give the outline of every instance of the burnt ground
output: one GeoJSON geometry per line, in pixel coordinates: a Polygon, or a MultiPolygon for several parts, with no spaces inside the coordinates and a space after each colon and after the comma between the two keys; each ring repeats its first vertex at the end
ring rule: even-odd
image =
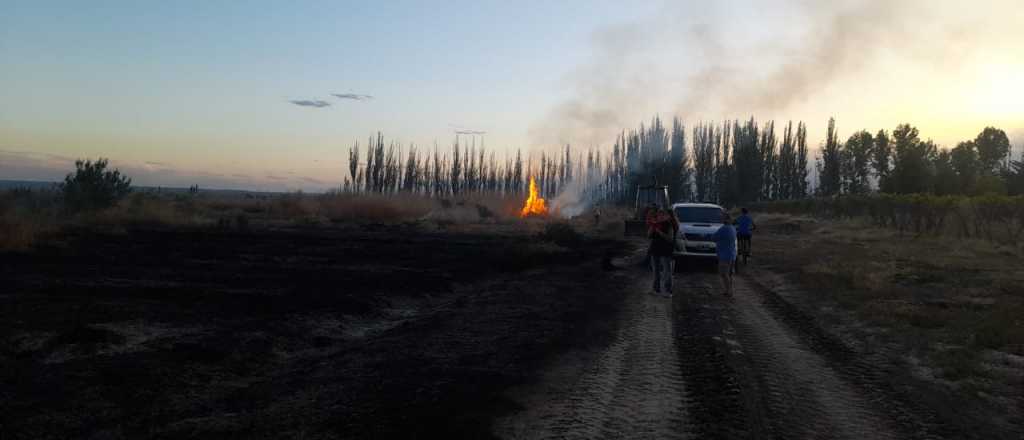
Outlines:
{"type": "Polygon", "coordinates": [[[71,233],[62,243],[27,254],[1,254],[0,342],[0,438],[654,438],[775,439],[822,438],[1019,438],[1019,430],[989,427],[982,417],[957,417],[958,404],[932,385],[913,378],[906,367],[864,349],[822,320],[820,312],[797,301],[822,292],[774,282],[782,270],[757,260],[738,277],[735,297],[723,297],[712,264],[689,264],[677,273],[674,298],[649,295],[649,272],[640,265],[642,245],[556,233],[543,238],[520,227],[491,230],[486,234],[391,226],[234,232],[203,230],[138,230],[120,234],[71,233]]]}
{"type": "Polygon", "coordinates": [[[70,232],[54,244],[26,253],[0,253],[0,438],[431,438],[487,438],[493,417],[522,409],[502,393],[509,387],[531,382],[550,358],[571,348],[606,346],[614,335],[629,279],[601,264],[607,255],[623,247],[620,242],[591,239],[552,244],[522,230],[483,234],[426,230],[411,225],[239,231],[196,229],[141,229],[118,233],[70,232]]]}

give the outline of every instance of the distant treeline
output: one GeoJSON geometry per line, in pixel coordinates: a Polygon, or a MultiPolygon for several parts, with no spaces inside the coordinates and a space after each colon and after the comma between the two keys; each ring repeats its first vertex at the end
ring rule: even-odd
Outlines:
{"type": "Polygon", "coordinates": [[[978,238],[997,243],[1019,245],[1024,237],[1024,196],[1012,196],[989,194],[976,196],[919,194],[848,194],[831,197],[822,197],[788,201],[779,201],[749,205],[757,211],[804,215],[826,218],[854,219],[861,218],[869,220],[874,226],[894,229],[902,233],[925,234],[934,236],[943,235],[961,238],[978,238]]]}
{"type": "Polygon", "coordinates": [[[364,149],[358,142],[349,151],[349,168],[342,190],[346,192],[385,193],[415,193],[438,198],[476,194],[520,195],[526,191],[529,177],[535,177],[545,198],[571,192],[577,200],[591,202],[631,203],[638,185],[668,185],[673,201],[708,201],[731,205],[747,202],[802,199],[807,197],[873,193],[996,194],[1024,194],[1024,162],[1011,160],[1009,140],[1003,131],[989,126],[973,140],[962,142],[950,150],[939,148],[930,140],[921,140],[917,129],[904,123],[890,133],[881,129],[876,135],[861,130],[840,143],[834,119],[829,120],[826,137],[815,163],[817,179],[812,191],[806,124],[789,122],[778,132],[774,121],[760,123],[754,119],[695,125],[689,143],[683,121],[674,117],[669,128],[656,116],[650,123],[619,134],[610,151],[591,149],[575,153],[569,144],[559,153],[525,157],[519,149],[499,159],[474,138],[468,143],[458,137],[449,150],[436,147],[426,151],[385,141],[382,134],[370,138],[364,149]]]}
{"type": "Polygon", "coordinates": [[[891,133],[881,130],[875,135],[863,130],[852,134],[845,143],[838,141],[834,120],[830,119],[825,142],[817,166],[819,176],[818,195],[825,196],[866,194],[874,191],[893,194],[930,194],[941,195],[1024,194],[1024,159],[1015,161],[1011,157],[1011,145],[1005,131],[988,126],[972,140],[963,141],[951,149],[941,148],[930,140],[921,140],[918,129],[908,124],[898,125],[891,133]]]}

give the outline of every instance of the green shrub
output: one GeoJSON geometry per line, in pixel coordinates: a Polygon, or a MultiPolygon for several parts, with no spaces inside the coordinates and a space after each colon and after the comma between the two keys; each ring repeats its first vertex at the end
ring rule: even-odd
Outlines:
{"type": "Polygon", "coordinates": [[[981,238],[1000,243],[1018,245],[1024,241],[1024,196],[1011,196],[992,194],[971,197],[963,196],[941,196],[926,194],[909,194],[903,195],[878,194],[874,195],[847,195],[835,197],[761,203],[750,206],[756,211],[839,219],[867,218],[876,226],[895,229],[901,233],[911,233],[919,235],[950,235],[967,238],[981,238]]]}
{"type": "Polygon", "coordinates": [[[114,205],[131,191],[131,179],[123,175],[116,169],[112,171],[107,170],[108,160],[101,158],[94,162],[79,160],[75,162],[76,169],[75,173],[67,175],[61,187],[65,207],[73,212],[102,209],[110,207],[114,205]]]}

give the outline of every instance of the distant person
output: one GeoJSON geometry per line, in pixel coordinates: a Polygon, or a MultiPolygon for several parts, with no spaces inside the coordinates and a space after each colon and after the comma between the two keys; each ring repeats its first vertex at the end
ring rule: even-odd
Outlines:
{"type": "Polygon", "coordinates": [[[737,237],[736,229],[732,225],[730,215],[726,212],[722,212],[722,221],[723,225],[714,233],[712,237],[716,244],[716,248],[718,259],[718,270],[722,280],[724,289],[724,294],[731,297],[733,293],[733,276],[732,271],[737,255],[736,243],[737,237]]]}
{"type": "Polygon", "coordinates": [[[595,206],[594,213],[594,226],[596,227],[600,225],[601,210],[600,206],[595,206]]]}
{"type": "Polygon", "coordinates": [[[653,293],[660,296],[663,292],[666,297],[672,297],[674,265],[674,243],[678,230],[678,223],[670,211],[663,209],[658,209],[647,217],[648,228],[648,235],[650,242],[648,253],[654,275],[653,286],[653,293]]]}
{"type": "Polygon", "coordinates": [[[741,209],[742,214],[736,219],[736,233],[739,246],[742,255],[745,257],[749,256],[751,245],[752,234],[755,229],[756,231],[756,226],[746,207],[741,209]]]}

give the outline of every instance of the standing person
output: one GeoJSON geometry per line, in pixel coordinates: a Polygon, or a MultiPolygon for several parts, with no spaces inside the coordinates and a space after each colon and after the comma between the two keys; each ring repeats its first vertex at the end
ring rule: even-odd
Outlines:
{"type": "Polygon", "coordinates": [[[594,211],[594,226],[596,227],[600,225],[601,209],[600,205],[596,205],[594,211]]]}
{"type": "Polygon", "coordinates": [[[714,233],[712,237],[716,244],[716,249],[719,263],[718,268],[723,284],[725,296],[732,296],[733,292],[733,275],[732,270],[735,263],[737,251],[736,246],[737,236],[736,231],[731,223],[731,216],[726,212],[722,212],[722,221],[723,225],[714,233]]]}
{"type": "MultiPolygon", "coordinates": [[[[752,236],[752,232],[756,229],[756,225],[749,213],[748,209],[744,207],[741,210],[742,214],[737,218],[736,222],[737,228],[736,233],[739,246],[741,253],[745,258],[749,256],[752,236]]],[[[744,265],[747,262],[744,258],[744,265]]]]}
{"type": "Polygon", "coordinates": [[[674,243],[678,230],[678,223],[672,213],[664,209],[659,209],[648,221],[649,225],[648,236],[650,240],[649,252],[652,269],[654,273],[653,290],[654,294],[661,295],[663,286],[666,297],[672,297],[672,288],[674,268],[674,243]]]}

